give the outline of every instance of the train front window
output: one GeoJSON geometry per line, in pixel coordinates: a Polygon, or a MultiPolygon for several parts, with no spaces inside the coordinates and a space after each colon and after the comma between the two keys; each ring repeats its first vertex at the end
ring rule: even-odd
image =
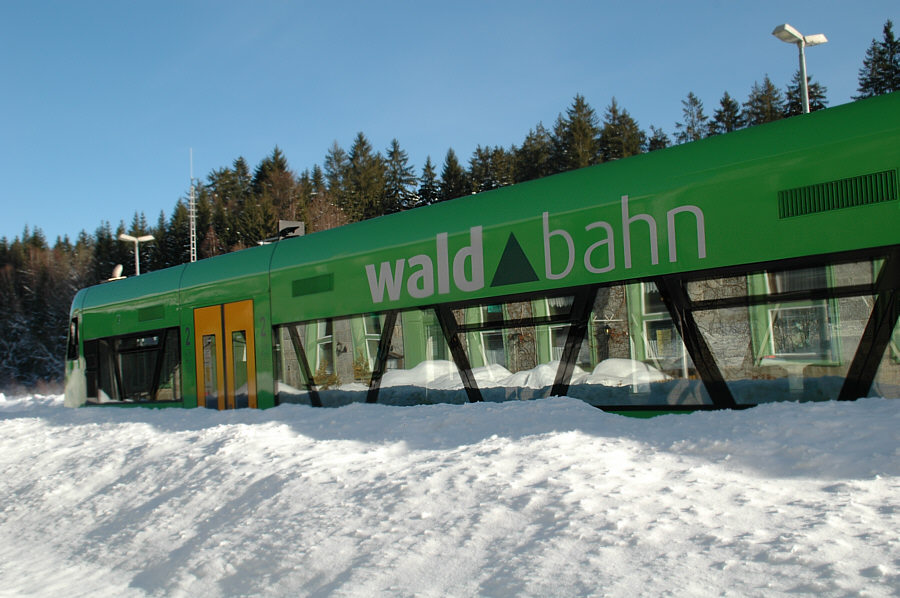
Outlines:
{"type": "Polygon", "coordinates": [[[89,402],[107,402],[111,401],[144,402],[182,400],[178,328],[141,334],[85,341],[85,355],[88,365],[87,370],[89,402]]]}
{"type": "Polygon", "coordinates": [[[71,361],[78,358],[78,318],[71,318],[67,339],[67,360],[71,361]]]}

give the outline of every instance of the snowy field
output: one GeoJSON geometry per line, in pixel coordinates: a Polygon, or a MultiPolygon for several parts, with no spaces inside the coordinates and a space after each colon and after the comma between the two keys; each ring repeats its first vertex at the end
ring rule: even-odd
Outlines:
{"type": "Polygon", "coordinates": [[[746,411],[673,415],[641,420],[606,414],[574,399],[409,407],[354,405],[331,410],[289,405],[262,412],[99,408],[66,409],[60,396],[0,397],[0,596],[437,596],[897,596],[900,584],[900,400],[869,399],[851,403],[768,404],[746,411]]]}

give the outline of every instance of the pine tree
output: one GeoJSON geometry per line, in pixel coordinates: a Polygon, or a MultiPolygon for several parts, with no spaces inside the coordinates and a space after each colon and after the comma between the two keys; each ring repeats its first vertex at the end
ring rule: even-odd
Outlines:
{"type": "Polygon", "coordinates": [[[604,162],[636,155],[642,152],[646,141],[646,135],[625,109],[620,109],[615,99],[613,98],[605,113],[597,144],[600,160],[604,162]]]}
{"type": "Polygon", "coordinates": [[[114,237],[109,221],[104,221],[96,230],[94,234],[94,251],[91,262],[89,277],[92,285],[109,279],[117,263],[125,266],[127,262],[121,253],[119,241],[114,237]]]}
{"type": "Polygon", "coordinates": [[[90,267],[94,252],[94,239],[86,231],[82,230],[79,234],[73,249],[73,266],[70,271],[71,286],[74,292],[92,284],[94,283],[90,278],[90,267]]]}
{"type": "Polygon", "coordinates": [[[214,227],[210,225],[202,236],[198,230],[199,245],[198,250],[198,256],[202,258],[212,257],[226,252],[224,245],[217,235],[214,227]]]}
{"type": "Polygon", "coordinates": [[[708,121],[708,117],[704,114],[702,101],[691,91],[688,95],[686,99],[682,101],[683,122],[676,123],[675,143],[681,144],[702,139],[708,132],[709,126],[708,121]]]}
{"type": "Polygon", "coordinates": [[[288,170],[288,166],[286,158],[280,149],[276,144],[271,155],[265,157],[256,168],[251,183],[251,192],[259,196],[270,189],[273,183],[273,176],[280,172],[284,172],[288,170]]]}
{"type": "Polygon", "coordinates": [[[349,167],[348,157],[346,151],[341,148],[337,141],[334,141],[326,154],[324,165],[324,173],[327,184],[327,189],[332,201],[336,205],[340,206],[345,204],[347,200],[347,174],[349,167]]]}
{"type": "MultiPolygon", "coordinates": [[[[157,236],[157,246],[165,255],[165,267],[186,263],[190,262],[190,219],[188,207],[185,200],[180,200],[176,205],[170,218],[161,232],[162,236],[157,236]]],[[[205,230],[203,219],[199,217],[199,209],[196,229],[199,245],[205,230]]],[[[198,201],[198,206],[206,203],[198,201]]]]}
{"type": "Polygon", "coordinates": [[[460,165],[455,153],[451,147],[446,154],[439,185],[438,201],[445,201],[469,194],[469,186],[466,173],[460,165]]]}
{"type": "Polygon", "coordinates": [[[664,149],[670,145],[670,140],[667,134],[660,128],[650,125],[650,136],[647,145],[648,151],[652,151],[660,149],[664,149]]]}
{"type": "Polygon", "coordinates": [[[572,106],[566,111],[565,117],[559,115],[554,126],[553,139],[553,154],[554,172],[560,172],[585,167],[599,162],[599,133],[598,118],[594,110],[580,94],[575,96],[572,106]]]}
{"type": "Polygon", "coordinates": [[[392,213],[411,208],[415,205],[415,195],[413,190],[417,180],[414,167],[410,165],[407,152],[401,150],[397,139],[395,137],[387,151],[386,160],[385,187],[383,213],[392,213]]]}
{"type": "Polygon", "coordinates": [[[741,128],[744,126],[744,120],[739,103],[726,91],[720,100],[718,109],[714,112],[712,120],[709,123],[709,135],[714,135],[732,132],[741,128]]]}
{"type": "Polygon", "coordinates": [[[254,246],[260,242],[277,234],[277,223],[278,217],[269,195],[264,195],[250,197],[245,203],[242,210],[238,215],[237,220],[240,236],[238,243],[233,249],[241,249],[254,246]]]}
{"type": "Polygon", "coordinates": [[[422,205],[429,205],[439,201],[439,186],[435,168],[431,160],[430,156],[426,156],[426,161],[419,179],[419,189],[417,195],[417,206],[422,205]]]}
{"type": "MultiPolygon", "coordinates": [[[[157,248],[158,240],[155,236],[153,241],[139,243],[137,249],[140,256],[140,272],[145,273],[151,270],[150,265],[157,260],[158,246],[157,248]]],[[[131,225],[127,233],[134,237],[139,237],[153,234],[144,213],[135,213],[133,217],[131,225]]],[[[134,259],[134,244],[131,244],[130,251],[131,249],[132,264],[134,259]]],[[[128,272],[127,266],[124,272],[128,272]]]]}
{"type": "Polygon", "coordinates": [[[762,84],[755,82],[752,87],[748,100],[744,105],[743,118],[748,126],[763,124],[783,118],[784,110],[784,101],[779,90],[775,86],[767,74],[762,84]]]}
{"type": "Polygon", "coordinates": [[[156,225],[152,228],[151,233],[156,240],[155,247],[156,251],[151,255],[150,261],[147,265],[147,270],[152,271],[159,270],[170,266],[175,265],[170,250],[171,239],[168,233],[168,227],[164,212],[161,209],[156,225]]]}
{"type": "Polygon", "coordinates": [[[18,271],[9,264],[5,264],[0,270],[0,300],[4,306],[0,319],[0,385],[4,388],[10,388],[19,383],[20,378],[19,365],[19,360],[28,347],[23,346],[28,336],[27,324],[16,288],[18,271]]]}
{"type": "Polygon", "coordinates": [[[307,207],[308,219],[308,231],[313,232],[331,229],[341,226],[350,222],[349,218],[345,215],[341,209],[331,200],[329,191],[323,187],[321,191],[315,192],[311,198],[307,207]]]}
{"type": "Polygon", "coordinates": [[[516,183],[544,177],[553,173],[553,148],[551,135],[540,122],[534,129],[530,130],[522,144],[515,152],[515,172],[514,177],[516,183]]]}
{"type": "Polygon", "coordinates": [[[327,185],[324,173],[317,163],[313,168],[310,180],[313,194],[321,193],[327,191],[327,185]]]}
{"type": "Polygon", "coordinates": [[[492,148],[479,146],[475,150],[470,160],[469,176],[470,186],[473,193],[491,190],[510,184],[513,177],[511,156],[499,146],[492,148]]]}
{"type": "MultiPolygon", "coordinates": [[[[311,198],[315,192],[310,171],[307,169],[302,172],[298,178],[296,188],[296,193],[298,204],[297,216],[296,220],[302,221],[308,224],[308,206],[311,198]]],[[[318,175],[322,177],[321,170],[318,175]]]]}
{"type": "Polygon", "coordinates": [[[883,37],[881,42],[874,39],[866,52],[862,67],[859,71],[859,94],[853,99],[862,99],[900,90],[900,41],[893,35],[892,22],[889,18],[883,28],[883,37]]]}
{"type": "MultiPolygon", "coordinates": [[[[802,104],[802,94],[800,74],[799,68],[794,74],[791,82],[786,89],[784,109],[784,116],[787,117],[799,115],[803,113],[802,104]]],[[[828,89],[817,82],[813,82],[809,76],[807,78],[807,87],[810,113],[827,107],[827,101],[825,95],[828,89]]]]}
{"type": "Polygon", "coordinates": [[[267,196],[278,216],[286,219],[295,220],[298,212],[298,201],[296,191],[296,177],[289,167],[286,158],[276,145],[271,155],[264,158],[256,168],[251,184],[251,193],[257,197],[267,196]]]}
{"type": "Polygon", "coordinates": [[[310,192],[307,198],[305,207],[306,215],[307,232],[321,231],[344,225],[350,221],[340,208],[336,204],[330,192],[325,174],[319,165],[314,165],[309,181],[310,185],[310,192]]]}
{"type": "Polygon", "coordinates": [[[384,161],[380,153],[374,152],[370,143],[361,131],[355,139],[348,155],[348,166],[346,176],[346,183],[347,195],[343,204],[338,204],[352,221],[372,218],[383,214],[383,204],[385,192],[385,168],[384,161]]]}
{"type": "Polygon", "coordinates": [[[242,156],[233,162],[232,168],[224,168],[212,171],[208,176],[208,182],[201,191],[201,196],[207,193],[211,207],[211,220],[221,240],[229,249],[236,248],[242,248],[248,245],[245,231],[242,228],[240,216],[252,195],[251,185],[252,183],[247,164],[242,156]]]}

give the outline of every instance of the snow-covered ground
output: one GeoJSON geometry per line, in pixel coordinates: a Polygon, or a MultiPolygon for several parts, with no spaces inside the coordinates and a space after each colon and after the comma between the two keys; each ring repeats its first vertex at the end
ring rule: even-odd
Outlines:
{"type": "Polygon", "coordinates": [[[897,596],[900,582],[900,400],[868,399],[850,403],[767,404],[747,411],[670,415],[644,420],[609,415],[571,398],[520,402],[402,407],[357,404],[332,410],[288,405],[266,411],[213,412],[201,409],[63,408],[61,396],[0,397],[0,596],[741,596],[897,596]]]}

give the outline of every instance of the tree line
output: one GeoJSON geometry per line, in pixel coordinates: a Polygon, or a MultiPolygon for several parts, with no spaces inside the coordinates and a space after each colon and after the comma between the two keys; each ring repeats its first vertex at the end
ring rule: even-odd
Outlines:
{"type": "MultiPolygon", "coordinates": [[[[303,220],[308,233],[452,199],[542,177],[718,135],[800,114],[802,109],[799,69],[782,91],[767,76],[753,84],[743,103],[725,91],[709,114],[701,99],[690,91],[682,102],[682,119],[674,125],[671,136],[653,124],[645,131],[614,96],[600,116],[579,93],[549,128],[540,122],[528,131],[520,143],[508,147],[478,145],[464,164],[451,147],[444,156],[439,170],[429,155],[418,171],[395,138],[380,152],[361,131],[347,149],[334,141],[321,162],[296,174],[277,145],[253,170],[243,157],[212,171],[196,189],[197,251],[200,259],[250,247],[277,234],[278,220],[303,220]]],[[[135,214],[129,224],[102,222],[92,235],[82,231],[74,242],[62,236],[51,247],[39,228],[25,229],[21,237],[0,239],[0,319],[0,387],[37,385],[62,379],[69,306],[76,290],[108,279],[117,263],[132,271],[134,245],[118,241],[119,234],[153,235],[156,242],[140,244],[142,272],[184,263],[190,260],[188,200],[180,197],[169,217],[162,212],[153,224],[142,214],[135,214]]],[[[858,100],[900,90],[900,46],[889,19],[883,27],[882,38],[872,40],[858,73],[858,100]]],[[[810,111],[827,107],[827,88],[808,77],[810,111]]]]}

